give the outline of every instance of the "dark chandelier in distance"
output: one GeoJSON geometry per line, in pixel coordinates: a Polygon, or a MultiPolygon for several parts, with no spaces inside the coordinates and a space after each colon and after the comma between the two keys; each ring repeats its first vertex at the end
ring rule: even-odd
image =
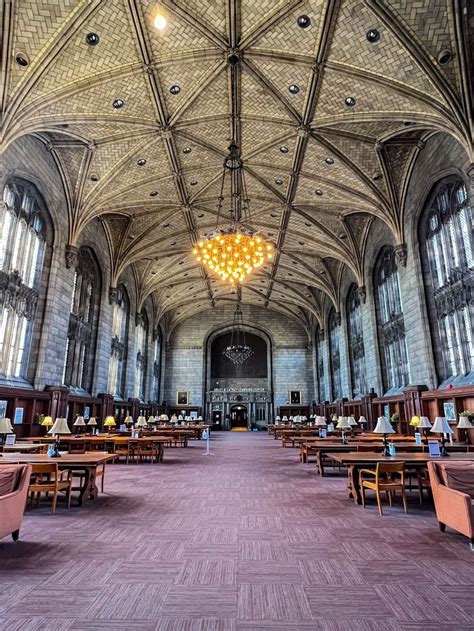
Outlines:
{"type": "Polygon", "coordinates": [[[253,353],[253,349],[246,343],[245,334],[243,326],[243,315],[239,304],[238,303],[235,311],[230,343],[226,348],[223,353],[234,365],[241,366],[253,353]]]}

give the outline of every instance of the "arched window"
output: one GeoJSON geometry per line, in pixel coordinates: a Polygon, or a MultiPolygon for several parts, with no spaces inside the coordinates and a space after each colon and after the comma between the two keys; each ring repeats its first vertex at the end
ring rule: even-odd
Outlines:
{"type": "Polygon", "coordinates": [[[125,370],[127,354],[130,305],[128,296],[124,286],[120,285],[117,290],[113,300],[113,320],[112,331],[111,358],[109,370],[109,392],[117,398],[123,398],[124,394],[125,380],[125,370]]]}
{"type": "Polygon", "coordinates": [[[143,309],[136,317],[136,343],[137,347],[136,364],[136,369],[134,389],[134,396],[142,401],[145,401],[146,381],[147,355],[148,335],[148,318],[145,310],[143,309]]]}
{"type": "Polygon", "coordinates": [[[0,374],[10,377],[26,377],[33,322],[35,316],[39,285],[41,279],[46,242],[46,233],[45,218],[42,212],[38,195],[33,186],[26,183],[15,182],[6,186],[3,192],[3,200],[0,204],[0,374]]]}
{"type": "Polygon", "coordinates": [[[316,365],[316,371],[317,391],[318,401],[321,403],[326,400],[326,395],[324,379],[324,372],[323,349],[324,332],[323,332],[318,325],[315,335],[316,365]]]}
{"type": "Polygon", "coordinates": [[[75,272],[72,298],[71,303],[67,344],[65,359],[63,381],[65,385],[80,388],[90,392],[92,388],[92,383],[98,323],[101,286],[100,272],[98,264],[92,252],[86,248],[81,248],[78,255],[78,260],[75,272]]]}
{"type": "Polygon", "coordinates": [[[340,352],[340,327],[341,323],[339,314],[332,308],[329,314],[328,322],[329,340],[329,352],[331,380],[331,389],[332,399],[334,400],[342,397],[342,384],[341,375],[340,352]]]}
{"type": "Polygon", "coordinates": [[[352,284],[348,293],[346,306],[347,314],[348,337],[351,374],[351,378],[352,392],[354,397],[359,397],[367,392],[364,343],[362,325],[362,317],[360,301],[356,284],[352,284]]]}
{"type": "Polygon", "coordinates": [[[159,325],[154,333],[154,351],[153,374],[153,382],[151,398],[158,402],[160,401],[160,391],[161,369],[162,336],[159,325]]]}
{"type": "Polygon", "coordinates": [[[409,381],[409,369],[402,304],[399,283],[399,276],[393,248],[387,247],[382,250],[377,260],[374,271],[374,283],[379,343],[381,351],[381,358],[383,385],[385,391],[397,390],[407,385],[409,381]]]}
{"type": "Polygon", "coordinates": [[[452,380],[453,377],[463,376],[474,371],[474,346],[473,337],[474,317],[472,309],[472,288],[474,272],[473,233],[472,210],[469,205],[466,187],[462,180],[456,177],[446,179],[436,185],[430,195],[420,221],[419,231],[423,268],[429,315],[437,371],[440,381],[452,380]]]}

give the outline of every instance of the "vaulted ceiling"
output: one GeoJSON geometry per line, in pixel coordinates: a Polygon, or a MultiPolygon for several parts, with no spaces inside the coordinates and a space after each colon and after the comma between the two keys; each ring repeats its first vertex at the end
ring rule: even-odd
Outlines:
{"type": "Polygon", "coordinates": [[[152,294],[158,313],[176,321],[226,300],[235,300],[225,284],[202,271],[190,251],[197,238],[214,228],[223,160],[232,137],[240,147],[254,227],[278,246],[275,259],[242,287],[242,301],[285,312],[307,326],[320,317],[324,299],[339,305],[339,281],[345,264],[362,286],[363,263],[368,231],[375,217],[386,223],[400,246],[405,240],[403,214],[406,185],[416,157],[431,133],[447,132],[472,151],[472,92],[466,3],[455,0],[245,0],[16,0],[2,3],[3,45],[0,90],[1,121],[0,138],[2,149],[27,133],[45,141],[57,164],[66,191],[70,246],[78,245],[85,225],[100,220],[108,236],[114,284],[127,266],[133,265],[141,302],[152,294]],[[163,31],[153,26],[158,13],[168,20],[163,31]],[[89,33],[98,35],[98,43],[86,40],[89,33]]]}

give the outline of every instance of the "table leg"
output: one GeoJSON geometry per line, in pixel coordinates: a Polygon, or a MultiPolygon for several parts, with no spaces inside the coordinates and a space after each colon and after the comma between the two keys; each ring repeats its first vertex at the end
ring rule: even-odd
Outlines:
{"type": "Polygon", "coordinates": [[[324,476],[324,470],[321,452],[322,451],[318,450],[316,452],[316,471],[319,475],[324,476]]]}
{"type": "Polygon", "coordinates": [[[360,485],[359,467],[353,465],[348,467],[348,494],[349,498],[353,499],[356,504],[361,505],[362,503],[362,499],[360,485]]]}
{"type": "Polygon", "coordinates": [[[89,467],[84,469],[84,481],[79,493],[79,497],[78,500],[79,506],[83,506],[85,502],[91,499],[95,499],[98,495],[98,489],[96,485],[96,471],[95,467],[89,467]]]}

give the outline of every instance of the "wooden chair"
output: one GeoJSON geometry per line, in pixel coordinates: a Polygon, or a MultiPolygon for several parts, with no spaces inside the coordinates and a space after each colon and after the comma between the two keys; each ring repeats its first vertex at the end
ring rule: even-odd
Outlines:
{"type": "Polygon", "coordinates": [[[392,506],[392,497],[394,497],[396,491],[401,490],[402,498],[405,514],[407,511],[407,507],[405,487],[405,476],[404,463],[392,462],[387,463],[383,462],[378,462],[375,470],[367,469],[361,469],[359,475],[362,497],[362,504],[365,509],[365,489],[375,490],[379,514],[383,515],[381,499],[381,492],[385,491],[390,506],[392,506]],[[370,478],[366,480],[365,475],[370,476],[370,478]]]}
{"type": "Polygon", "coordinates": [[[124,458],[128,465],[130,460],[131,454],[130,441],[126,440],[128,441],[122,442],[115,442],[113,454],[117,455],[117,461],[120,461],[120,458],[124,458]]]}
{"type": "Polygon", "coordinates": [[[158,457],[159,455],[156,443],[152,440],[139,440],[134,443],[130,442],[131,446],[133,450],[133,456],[136,463],[141,462],[148,459],[151,463],[158,462],[158,457]]]}
{"type": "Polygon", "coordinates": [[[86,452],[85,443],[84,441],[77,442],[71,441],[69,444],[69,453],[79,454],[83,454],[86,452]]]}
{"type": "Polygon", "coordinates": [[[52,514],[55,514],[57,499],[60,491],[66,491],[66,495],[69,509],[71,504],[72,480],[72,472],[67,470],[59,472],[57,463],[42,463],[40,464],[32,464],[32,469],[31,478],[28,490],[32,501],[36,492],[36,506],[40,505],[39,504],[41,493],[53,493],[52,504],[52,514]]]}

